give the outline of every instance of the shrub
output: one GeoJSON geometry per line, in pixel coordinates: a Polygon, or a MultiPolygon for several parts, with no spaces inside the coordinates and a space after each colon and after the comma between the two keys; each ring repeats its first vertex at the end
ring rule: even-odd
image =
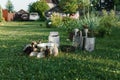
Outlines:
{"type": "Polygon", "coordinates": [[[103,16],[102,16],[100,21],[99,30],[100,32],[104,32],[104,34],[109,35],[111,34],[112,28],[113,26],[114,28],[117,24],[117,19],[114,11],[112,9],[109,14],[106,10],[101,11],[103,12],[103,16]]]}
{"type": "Polygon", "coordinates": [[[0,5],[0,21],[1,23],[3,19],[2,14],[2,9],[0,5]]]}
{"type": "Polygon", "coordinates": [[[76,11],[78,8],[77,0],[60,0],[59,5],[61,10],[66,13],[72,13],[76,12],[76,11]]]}
{"type": "Polygon", "coordinates": [[[73,29],[78,28],[80,28],[80,25],[79,20],[70,18],[71,17],[64,17],[63,22],[63,28],[65,28],[65,30],[69,33],[73,31],[73,29]]]}
{"type": "Polygon", "coordinates": [[[51,19],[52,25],[51,23],[52,27],[58,27],[62,26],[62,20],[63,20],[62,16],[58,13],[54,13],[51,15],[51,19]]]}
{"type": "Polygon", "coordinates": [[[80,28],[79,25],[80,27],[79,20],[68,17],[64,17],[63,19],[63,23],[62,27],[65,31],[67,34],[70,41],[74,40],[73,39],[74,32],[73,32],[75,28],[80,28]]]}

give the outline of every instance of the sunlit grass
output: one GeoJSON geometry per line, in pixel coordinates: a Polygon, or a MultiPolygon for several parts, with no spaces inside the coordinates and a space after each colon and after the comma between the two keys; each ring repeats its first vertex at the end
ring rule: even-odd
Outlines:
{"type": "Polygon", "coordinates": [[[51,31],[58,31],[60,34],[60,40],[61,45],[64,44],[68,44],[67,40],[66,42],[67,37],[65,32],[66,31],[61,29],[55,28],[46,28],[44,22],[7,22],[2,26],[0,26],[0,76],[1,80],[50,80],[120,80],[120,32],[120,28],[114,28],[112,34],[113,35],[107,36],[104,38],[96,38],[96,44],[95,51],[91,52],[89,52],[78,50],[74,51],[76,52],[66,53],[59,51],[59,56],[55,57],[53,57],[38,59],[34,57],[32,58],[24,55],[20,55],[23,53],[22,50],[24,46],[32,41],[37,41],[40,39],[44,42],[48,42],[48,38],[50,30],[51,31]]]}

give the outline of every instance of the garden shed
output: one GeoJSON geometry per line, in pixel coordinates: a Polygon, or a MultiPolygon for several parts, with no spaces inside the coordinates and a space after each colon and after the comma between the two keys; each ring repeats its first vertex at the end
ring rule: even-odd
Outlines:
{"type": "Polygon", "coordinates": [[[22,9],[21,10],[15,13],[15,18],[13,19],[18,20],[29,20],[29,13],[22,9]]]}

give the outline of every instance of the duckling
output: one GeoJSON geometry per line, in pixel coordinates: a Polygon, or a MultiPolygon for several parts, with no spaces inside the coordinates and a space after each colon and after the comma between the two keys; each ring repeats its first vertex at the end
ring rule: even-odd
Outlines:
{"type": "Polygon", "coordinates": [[[35,51],[31,52],[29,56],[33,57],[31,56],[37,56],[38,52],[33,52],[35,51]]]}
{"type": "Polygon", "coordinates": [[[41,58],[45,57],[44,53],[42,48],[40,48],[40,52],[37,54],[37,58],[41,58]]]}
{"type": "Polygon", "coordinates": [[[55,44],[52,51],[54,56],[57,56],[58,54],[58,47],[55,45],[57,44],[55,44]]]}
{"type": "Polygon", "coordinates": [[[50,48],[49,50],[48,46],[46,46],[45,55],[45,57],[48,57],[50,54],[50,48]]]}

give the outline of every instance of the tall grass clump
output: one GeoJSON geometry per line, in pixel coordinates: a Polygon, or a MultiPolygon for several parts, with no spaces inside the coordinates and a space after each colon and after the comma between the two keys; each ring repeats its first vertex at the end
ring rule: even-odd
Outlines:
{"type": "Polygon", "coordinates": [[[93,14],[89,14],[89,13],[85,15],[84,14],[83,18],[80,19],[79,22],[81,25],[82,29],[83,27],[82,26],[87,25],[89,30],[90,30],[91,33],[90,36],[94,36],[94,33],[98,32],[98,27],[100,24],[100,19],[97,15],[93,14]]]}

